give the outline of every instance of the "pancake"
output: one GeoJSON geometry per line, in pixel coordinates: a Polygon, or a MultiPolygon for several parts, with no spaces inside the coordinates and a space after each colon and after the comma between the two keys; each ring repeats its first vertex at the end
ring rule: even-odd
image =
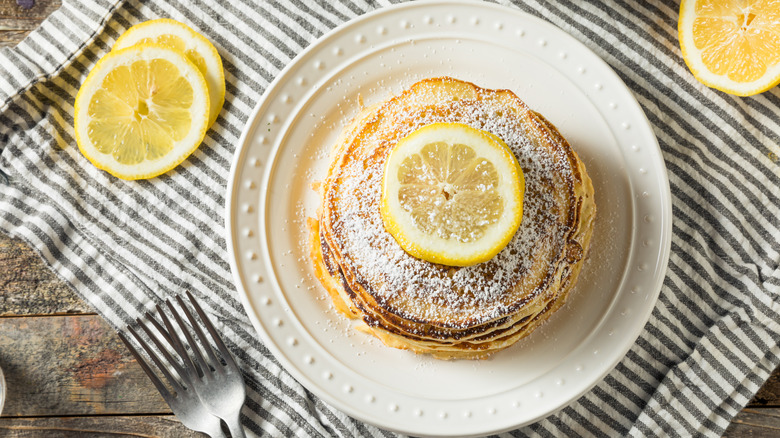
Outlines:
{"type": "Polygon", "coordinates": [[[408,349],[443,359],[480,358],[510,346],[533,331],[562,305],[574,284],[588,253],[596,209],[592,184],[582,161],[555,127],[508,90],[490,90],[456,79],[444,77],[422,80],[398,95],[362,111],[343,131],[333,150],[327,177],[320,185],[322,204],[316,218],[309,219],[311,257],[316,274],[340,312],[363,323],[358,328],[372,334],[391,347],[408,349]],[[418,259],[405,252],[384,228],[380,212],[384,163],[397,142],[420,127],[437,122],[459,122],[497,135],[509,146],[524,171],[525,187],[522,224],[507,246],[489,261],[466,267],[445,266],[418,259]]]}

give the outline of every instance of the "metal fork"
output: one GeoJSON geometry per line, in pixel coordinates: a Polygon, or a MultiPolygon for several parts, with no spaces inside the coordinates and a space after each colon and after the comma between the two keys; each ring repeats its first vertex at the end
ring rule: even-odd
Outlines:
{"type": "Polygon", "coordinates": [[[208,318],[190,293],[186,292],[190,302],[220,353],[223,361],[219,359],[211,347],[209,340],[180,296],[175,297],[206,353],[206,357],[170,300],[166,300],[167,307],[187,341],[185,345],[160,305],[156,306],[162,325],[147,312],[146,318],[159,333],[159,338],[140,318],[136,320],[178,376],[178,380],[171,374],[151,347],[128,325],[129,330],[155,363],[174,390],[175,394],[169,392],[158,377],[121,333],[120,338],[126,344],[153,382],[173,411],[186,427],[207,433],[213,437],[223,437],[220,419],[227,424],[233,438],[246,437],[240,422],[240,411],[245,399],[245,385],[239,368],[208,318]],[[163,344],[160,337],[176,352],[179,360],[174,359],[163,344]],[[192,354],[188,353],[186,346],[190,347],[192,354]]]}
{"type": "Polygon", "coordinates": [[[192,389],[191,384],[187,382],[180,383],[178,379],[173,377],[154,352],[139,336],[129,325],[127,328],[147,352],[172,388],[170,392],[163,382],[122,333],[117,334],[125,344],[162,396],[181,423],[190,429],[208,434],[211,438],[224,438],[225,435],[221,427],[221,419],[211,414],[192,389]]]}

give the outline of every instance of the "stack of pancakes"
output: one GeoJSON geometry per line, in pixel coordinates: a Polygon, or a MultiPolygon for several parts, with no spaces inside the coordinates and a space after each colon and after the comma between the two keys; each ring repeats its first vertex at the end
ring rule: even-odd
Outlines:
{"type": "Polygon", "coordinates": [[[381,339],[386,345],[430,354],[439,359],[481,358],[509,346],[532,332],[563,304],[578,275],[588,251],[596,211],[591,181],[576,153],[551,123],[535,112],[510,91],[482,89],[470,83],[446,77],[421,80],[399,95],[366,109],[345,128],[333,149],[328,175],[319,187],[323,202],[316,219],[310,219],[311,255],[317,277],[328,291],[337,310],[358,321],[357,327],[381,339]],[[486,262],[464,268],[441,265],[415,258],[404,251],[384,228],[380,210],[384,161],[397,142],[418,128],[434,122],[457,122],[496,134],[511,148],[523,170],[526,183],[522,222],[515,236],[501,252],[486,262]]]}

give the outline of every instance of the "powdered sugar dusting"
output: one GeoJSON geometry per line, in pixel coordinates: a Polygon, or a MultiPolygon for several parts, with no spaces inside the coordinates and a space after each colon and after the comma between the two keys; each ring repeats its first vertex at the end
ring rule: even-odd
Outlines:
{"type": "Polygon", "coordinates": [[[420,127],[435,122],[458,122],[493,133],[505,141],[517,158],[523,170],[526,184],[522,224],[510,243],[497,255],[485,263],[459,268],[431,264],[408,255],[384,228],[380,212],[384,154],[352,156],[341,166],[334,195],[328,198],[332,231],[339,236],[340,252],[346,263],[353,268],[357,279],[376,300],[402,317],[425,322],[467,318],[473,323],[487,322],[507,314],[509,306],[523,299],[517,294],[525,294],[543,286],[535,283],[525,275],[536,258],[560,254],[564,243],[557,237],[566,234],[554,194],[561,188],[556,186],[555,174],[570,172],[567,159],[556,158],[551,150],[538,147],[527,134],[529,129],[518,115],[493,106],[465,101],[451,102],[447,112],[437,112],[421,107],[404,116],[413,123],[392,126],[392,131],[378,132],[373,137],[385,141],[372,147],[391,149],[395,142],[420,127]]]}

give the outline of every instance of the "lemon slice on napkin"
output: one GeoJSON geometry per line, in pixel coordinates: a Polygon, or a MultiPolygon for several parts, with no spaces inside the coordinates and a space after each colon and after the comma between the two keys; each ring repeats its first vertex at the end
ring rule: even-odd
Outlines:
{"type": "Polygon", "coordinates": [[[780,8],[776,2],[749,0],[684,0],[681,4],[678,26],[679,40],[684,60],[697,80],[708,86],[734,95],[747,96],[764,92],[780,83],[780,8]]]}
{"type": "Polygon", "coordinates": [[[219,53],[209,40],[185,24],[171,19],[163,18],[143,22],[132,27],[122,34],[115,43],[112,50],[120,50],[137,44],[154,43],[178,50],[185,54],[189,60],[195,64],[203,75],[208,85],[210,101],[209,126],[214,123],[224,104],[226,86],[222,62],[219,53]]]}
{"type": "Polygon", "coordinates": [[[390,153],[384,168],[381,214],[385,227],[405,251],[414,256],[430,262],[454,266],[466,266],[487,261],[503,249],[515,234],[521,223],[525,183],[522,170],[512,152],[500,138],[488,132],[457,123],[434,123],[418,129],[399,141],[390,153]]]}
{"type": "Polygon", "coordinates": [[[205,80],[198,68],[179,51],[158,45],[141,44],[120,50],[113,51],[98,61],[80,88],[75,101],[74,127],[76,140],[83,155],[97,167],[123,179],[140,179],[158,176],[179,164],[197,148],[204,138],[209,122],[209,91],[205,80]]]}

